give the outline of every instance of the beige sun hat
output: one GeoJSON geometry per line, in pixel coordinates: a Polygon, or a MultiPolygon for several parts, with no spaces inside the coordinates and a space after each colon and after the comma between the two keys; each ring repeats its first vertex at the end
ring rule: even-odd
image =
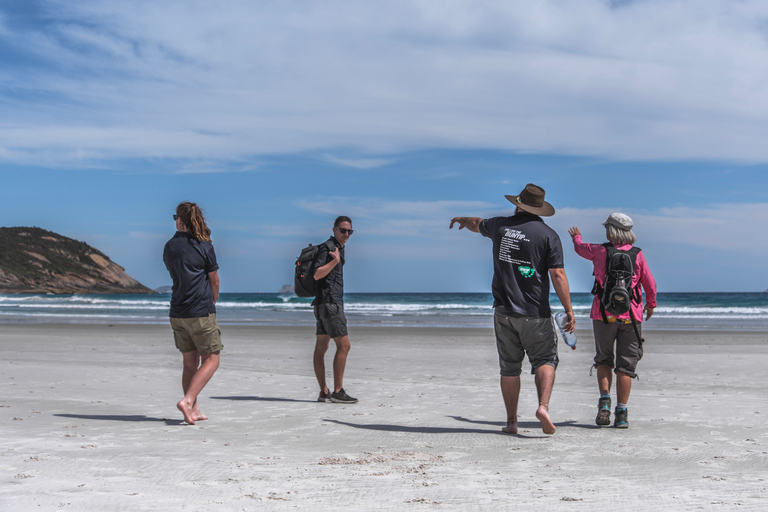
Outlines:
{"type": "Polygon", "coordinates": [[[610,214],[607,220],[601,224],[605,226],[612,225],[619,229],[627,231],[633,229],[633,222],[631,218],[625,214],[619,212],[615,212],[610,214]]]}

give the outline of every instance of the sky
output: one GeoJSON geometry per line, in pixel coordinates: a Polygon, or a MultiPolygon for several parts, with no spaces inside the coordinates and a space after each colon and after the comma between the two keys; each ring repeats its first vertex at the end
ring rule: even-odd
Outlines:
{"type": "Polygon", "coordinates": [[[578,225],[587,242],[604,243],[603,220],[616,210],[632,216],[638,241],[662,292],[764,291],[768,286],[766,222],[768,209],[768,3],[761,0],[418,0],[377,2],[293,1],[4,0],[0,5],[0,226],[38,226],[91,244],[151,289],[171,283],[161,258],[163,246],[175,231],[172,215],[179,201],[196,201],[205,212],[218,258],[223,292],[273,292],[292,281],[294,260],[305,245],[326,240],[337,215],[351,216],[355,233],[347,245],[346,292],[489,292],[492,273],[491,241],[473,233],[448,229],[451,217],[511,215],[513,208],[503,195],[519,193],[528,182],[541,185],[558,213],[545,221],[561,235],[572,292],[588,292],[592,286],[591,264],[574,254],[567,229],[578,225]]]}

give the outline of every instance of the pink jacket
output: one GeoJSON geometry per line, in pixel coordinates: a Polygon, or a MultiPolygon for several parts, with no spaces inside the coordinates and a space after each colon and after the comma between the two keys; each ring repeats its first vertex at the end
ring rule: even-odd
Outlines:
{"type": "MultiPolygon", "coordinates": [[[[573,237],[574,248],[577,254],[593,263],[595,277],[602,287],[606,279],[606,249],[600,244],[583,243],[581,235],[573,237]]],[[[641,251],[637,256],[635,264],[635,272],[632,282],[633,289],[639,282],[646,295],[646,302],[648,306],[653,308],[657,307],[656,296],[657,292],[655,280],[641,251]]],[[[590,317],[594,320],[602,320],[599,298],[594,296],[590,317]]],[[[637,321],[643,321],[643,305],[632,302],[632,311],[637,321]]],[[[631,244],[617,246],[617,249],[626,251],[633,247],[631,244]]],[[[628,312],[616,317],[620,319],[630,319],[628,312]]]]}

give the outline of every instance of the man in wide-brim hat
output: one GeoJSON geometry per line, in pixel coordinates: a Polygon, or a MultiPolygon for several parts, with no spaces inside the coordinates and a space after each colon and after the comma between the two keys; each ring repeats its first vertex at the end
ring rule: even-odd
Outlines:
{"type": "Polygon", "coordinates": [[[493,240],[494,275],[492,285],[495,312],[494,322],[501,376],[500,383],[507,414],[507,425],[501,430],[511,434],[517,434],[517,408],[521,384],[522,362],[527,353],[535,379],[539,403],[536,414],[545,433],[552,434],[557,430],[549,415],[549,403],[558,363],[557,342],[549,302],[549,281],[550,277],[568,318],[565,328],[566,332],[574,332],[575,323],[569,292],[569,284],[565,273],[562,244],[556,232],[544,223],[541,217],[554,215],[555,209],[545,199],[545,190],[535,184],[527,184],[520,194],[504,196],[517,207],[513,216],[484,219],[476,217],[456,217],[451,220],[450,229],[456,224],[493,240]]]}

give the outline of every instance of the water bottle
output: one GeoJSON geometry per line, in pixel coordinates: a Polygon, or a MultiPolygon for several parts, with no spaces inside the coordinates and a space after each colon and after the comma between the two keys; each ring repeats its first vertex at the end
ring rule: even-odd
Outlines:
{"type": "Polygon", "coordinates": [[[568,318],[565,312],[560,312],[555,315],[555,321],[566,344],[574,350],[576,349],[576,344],[577,340],[575,332],[571,333],[565,332],[564,328],[568,320],[568,318]]]}

